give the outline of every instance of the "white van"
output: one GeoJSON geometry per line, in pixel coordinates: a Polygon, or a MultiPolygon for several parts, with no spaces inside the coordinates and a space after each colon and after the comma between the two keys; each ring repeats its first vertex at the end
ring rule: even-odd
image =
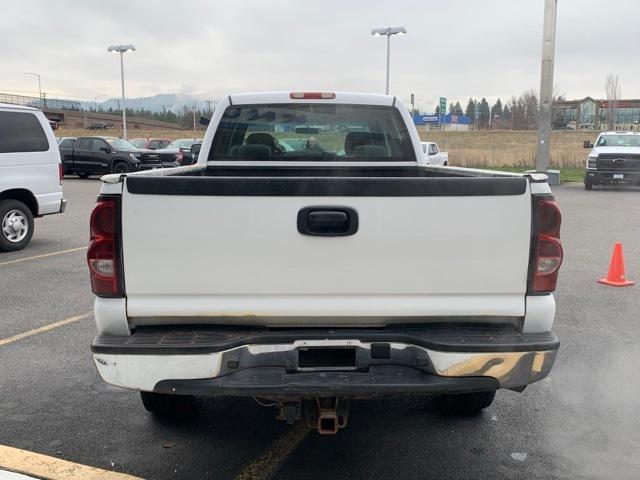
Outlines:
{"type": "Polygon", "coordinates": [[[56,140],[48,120],[41,111],[34,108],[0,103],[0,251],[15,251],[24,248],[32,238],[34,227],[34,218],[56,213],[63,213],[66,205],[62,190],[62,165],[56,140]]]}

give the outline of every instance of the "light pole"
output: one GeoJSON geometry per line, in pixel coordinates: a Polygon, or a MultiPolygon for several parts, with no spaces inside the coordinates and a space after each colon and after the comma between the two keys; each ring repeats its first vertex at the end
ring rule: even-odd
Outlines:
{"type": "Polygon", "coordinates": [[[128,51],[135,51],[136,49],[134,45],[128,44],[126,45],[115,45],[109,46],[107,50],[110,52],[118,53],[120,54],[121,76],[122,100],[122,107],[123,129],[123,137],[126,141],[127,137],[126,116],[125,93],[124,73],[123,60],[123,54],[128,51]]]}
{"type": "Polygon", "coordinates": [[[39,97],[42,102],[42,95],[41,82],[41,78],[40,74],[31,72],[24,72],[25,75],[33,75],[37,77],[38,79],[39,93],[39,97]]]}
{"type": "Polygon", "coordinates": [[[389,95],[389,81],[390,59],[390,39],[392,35],[403,35],[407,33],[405,27],[384,27],[380,28],[376,28],[371,31],[371,35],[376,36],[380,36],[385,35],[387,38],[387,52],[386,75],[386,83],[385,94],[389,95]]]}

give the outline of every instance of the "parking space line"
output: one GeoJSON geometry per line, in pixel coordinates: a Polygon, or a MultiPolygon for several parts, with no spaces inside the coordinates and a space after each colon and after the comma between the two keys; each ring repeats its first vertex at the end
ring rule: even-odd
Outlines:
{"type": "Polygon", "coordinates": [[[75,252],[78,251],[85,250],[89,247],[83,246],[85,247],[79,247],[66,250],[48,253],[29,257],[12,260],[4,262],[0,262],[0,266],[2,266],[22,262],[37,259],[58,255],[75,252]]]}
{"type": "Polygon", "coordinates": [[[304,420],[299,422],[269,446],[267,450],[259,457],[241,470],[234,480],[265,480],[273,477],[284,461],[295,449],[310,431],[304,420]]]}
{"type": "Polygon", "coordinates": [[[91,316],[93,312],[88,312],[74,316],[40,327],[0,340],[0,347],[34,335],[40,334],[59,327],[75,322],[85,319],[91,316]]]}
{"type": "Polygon", "coordinates": [[[35,477],[40,479],[53,480],[135,480],[140,478],[130,475],[97,468],[44,455],[7,446],[0,445],[0,469],[3,469],[35,477]]]}

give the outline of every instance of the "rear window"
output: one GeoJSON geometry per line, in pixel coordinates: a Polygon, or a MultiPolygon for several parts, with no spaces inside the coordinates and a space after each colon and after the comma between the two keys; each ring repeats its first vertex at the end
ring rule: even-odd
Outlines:
{"type": "Polygon", "coordinates": [[[415,161],[415,155],[409,133],[399,111],[393,107],[361,105],[329,104],[297,104],[277,104],[230,106],[226,109],[216,132],[209,154],[209,160],[259,160],[292,161],[334,160],[341,161],[415,161]]]}
{"type": "Polygon", "coordinates": [[[31,113],[21,112],[0,112],[0,153],[33,152],[47,151],[49,147],[48,141],[44,131],[39,121],[35,115],[31,113]]]}

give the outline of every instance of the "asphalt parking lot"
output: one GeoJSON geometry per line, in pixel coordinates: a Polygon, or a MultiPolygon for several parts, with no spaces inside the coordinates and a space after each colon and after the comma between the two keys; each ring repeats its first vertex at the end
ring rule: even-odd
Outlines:
{"type": "MultiPolygon", "coordinates": [[[[0,254],[0,444],[36,452],[79,463],[151,479],[188,478],[280,478],[291,479],[364,478],[598,478],[637,478],[640,471],[640,383],[636,372],[640,361],[640,285],[623,289],[601,286],[595,281],[606,273],[614,241],[624,243],[628,277],[640,282],[640,188],[599,188],[586,193],[581,184],[566,184],[554,190],[563,212],[563,239],[565,259],[556,296],[558,304],[555,330],[563,342],[552,376],[520,393],[500,391],[493,405],[478,417],[458,418],[427,412],[423,400],[409,397],[354,403],[347,428],[329,438],[275,421],[275,413],[248,400],[222,399],[203,401],[195,415],[160,424],[142,408],[137,393],[111,387],[100,382],[88,350],[93,335],[92,300],[84,258],[88,235],[88,218],[99,188],[99,180],[67,179],[64,186],[69,205],[66,214],[37,220],[32,245],[20,252],[0,254]],[[2,340],[36,329],[33,335],[3,344],[2,340]],[[69,322],[48,330],[40,328],[70,318],[69,322]]],[[[181,243],[166,246],[168,254],[181,243]]]]}

